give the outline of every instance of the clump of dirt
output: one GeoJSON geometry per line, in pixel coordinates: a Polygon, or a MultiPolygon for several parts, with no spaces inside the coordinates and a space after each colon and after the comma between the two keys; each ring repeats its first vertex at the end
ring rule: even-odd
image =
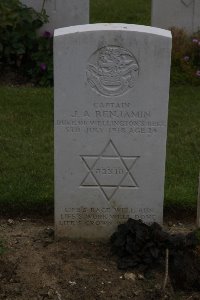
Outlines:
{"type": "Polygon", "coordinates": [[[126,223],[118,226],[118,231],[111,236],[112,252],[118,256],[118,268],[121,269],[127,270],[131,268],[139,268],[147,271],[155,267],[159,264],[163,264],[164,266],[166,250],[170,253],[169,259],[170,275],[174,288],[184,290],[195,290],[200,291],[200,254],[197,247],[200,245],[199,230],[195,230],[187,234],[171,234],[163,230],[159,224],[155,223],[149,226],[137,220],[129,219],[126,223]]]}
{"type": "MultiPolygon", "coordinates": [[[[57,300],[80,300],[135,299],[139,300],[172,299],[200,299],[200,293],[194,293],[174,292],[173,287],[169,280],[163,295],[162,290],[162,285],[165,274],[165,269],[161,266],[159,266],[147,274],[140,270],[133,270],[127,271],[117,269],[116,257],[112,255],[109,243],[97,243],[81,241],[61,240],[54,240],[54,233],[53,222],[48,220],[18,219],[10,220],[0,219],[0,238],[5,246],[6,252],[0,256],[0,299],[5,300],[46,300],[50,299],[57,300]]],[[[181,226],[177,226],[178,231],[181,226]]],[[[190,225],[187,230],[190,230],[190,225]]]]}
{"type": "Polygon", "coordinates": [[[130,219],[124,224],[120,224],[118,227],[118,231],[114,233],[111,237],[111,251],[119,257],[118,264],[118,269],[127,269],[141,266],[146,267],[146,266],[150,267],[153,266],[160,261],[166,248],[166,241],[168,237],[168,234],[162,231],[162,229],[157,223],[153,223],[150,227],[140,221],[130,219]]]}

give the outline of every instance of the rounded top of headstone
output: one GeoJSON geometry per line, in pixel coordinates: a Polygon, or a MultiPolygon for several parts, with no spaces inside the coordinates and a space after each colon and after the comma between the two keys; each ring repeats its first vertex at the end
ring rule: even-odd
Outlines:
{"type": "Polygon", "coordinates": [[[171,32],[168,30],[148,26],[131,24],[115,23],[96,23],[98,24],[93,24],[79,25],[61,28],[55,30],[54,33],[54,37],[60,36],[68,34],[79,33],[95,31],[130,31],[144,33],[156,35],[161,36],[168,38],[171,38],[171,32]]]}

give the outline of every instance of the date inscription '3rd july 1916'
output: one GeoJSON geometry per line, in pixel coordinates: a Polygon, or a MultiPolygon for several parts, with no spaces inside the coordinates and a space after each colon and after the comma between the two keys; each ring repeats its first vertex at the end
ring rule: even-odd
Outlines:
{"type": "Polygon", "coordinates": [[[107,46],[97,50],[90,58],[88,63],[86,75],[87,75],[87,80],[91,88],[96,92],[104,96],[118,96],[123,94],[130,89],[134,87],[136,81],[139,73],[139,66],[136,59],[130,51],[124,48],[117,46],[107,46]]]}
{"type": "Polygon", "coordinates": [[[99,188],[107,200],[110,201],[119,188],[138,188],[138,184],[136,180],[131,171],[136,162],[139,158],[139,156],[121,156],[119,152],[111,139],[107,144],[99,155],[82,155],[81,158],[85,165],[87,170],[87,173],[81,184],[81,187],[88,188],[95,187],[99,188]]]}

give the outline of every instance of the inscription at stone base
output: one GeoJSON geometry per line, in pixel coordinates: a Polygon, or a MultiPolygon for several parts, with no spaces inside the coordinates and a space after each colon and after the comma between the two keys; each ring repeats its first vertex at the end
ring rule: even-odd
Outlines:
{"type": "Polygon", "coordinates": [[[153,210],[148,208],[138,209],[131,209],[127,208],[113,209],[109,207],[105,208],[89,208],[82,207],[78,208],[66,208],[63,214],[61,214],[59,224],[61,226],[77,226],[75,225],[84,226],[92,226],[90,225],[98,226],[113,225],[115,226],[125,222],[131,217],[137,220],[140,219],[146,223],[151,223],[155,221],[157,217],[153,214],[153,210]]]}

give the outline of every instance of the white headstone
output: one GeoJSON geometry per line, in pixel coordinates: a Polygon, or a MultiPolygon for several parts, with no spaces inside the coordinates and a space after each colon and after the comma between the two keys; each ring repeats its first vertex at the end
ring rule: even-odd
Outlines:
{"type": "Polygon", "coordinates": [[[141,219],[147,223],[157,222],[162,223],[163,217],[163,208],[167,123],[170,70],[171,38],[171,33],[165,30],[143,26],[120,24],[96,24],[70,27],[56,30],[54,38],[55,118],[55,223],[57,236],[66,236],[72,238],[107,239],[116,228],[118,224],[126,222],[128,218],[141,219]]]}
{"type": "MultiPolygon", "coordinates": [[[[49,22],[42,27],[42,31],[47,30],[53,33],[55,29],[68,26],[85,24],[89,24],[89,0],[46,0],[44,6],[46,12],[49,17],[49,22]]],[[[41,12],[43,4],[43,0],[21,0],[21,2],[29,7],[33,7],[36,11],[41,12]]]]}
{"type": "Polygon", "coordinates": [[[152,26],[158,27],[166,29],[173,27],[181,28],[185,30],[189,33],[197,32],[200,28],[200,0],[152,0],[152,23],[151,21],[152,26]]]}

